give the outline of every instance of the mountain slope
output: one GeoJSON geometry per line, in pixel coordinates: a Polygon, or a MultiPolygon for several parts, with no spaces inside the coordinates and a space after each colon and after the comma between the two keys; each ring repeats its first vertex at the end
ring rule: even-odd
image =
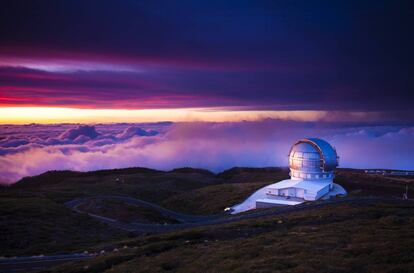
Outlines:
{"type": "Polygon", "coordinates": [[[118,247],[126,244],[128,248],[117,252],[113,252],[92,260],[72,263],[58,267],[48,272],[70,273],[81,272],[117,272],[121,273],[158,272],[280,272],[288,273],[317,272],[414,272],[414,238],[411,233],[414,228],[414,203],[409,201],[403,202],[391,202],[383,201],[378,203],[338,204],[310,210],[222,225],[202,227],[155,236],[151,236],[120,242],[118,247]]]}

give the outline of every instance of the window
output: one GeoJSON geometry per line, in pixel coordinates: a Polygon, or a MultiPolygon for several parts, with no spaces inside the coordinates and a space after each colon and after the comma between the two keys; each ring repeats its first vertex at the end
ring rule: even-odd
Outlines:
{"type": "Polygon", "coordinates": [[[320,157],[318,153],[313,153],[305,152],[307,153],[303,153],[303,158],[310,159],[319,159],[320,157]]]}
{"type": "Polygon", "coordinates": [[[303,157],[303,153],[301,152],[295,152],[294,157],[302,158],[303,157]]]}

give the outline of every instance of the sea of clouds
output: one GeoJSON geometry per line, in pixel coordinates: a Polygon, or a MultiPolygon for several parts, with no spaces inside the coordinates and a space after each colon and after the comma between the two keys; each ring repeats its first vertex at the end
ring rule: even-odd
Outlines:
{"type": "Polygon", "coordinates": [[[78,125],[67,124],[45,125],[0,125],[0,184],[11,184],[26,176],[36,175],[49,170],[72,170],[83,171],[140,166],[164,170],[182,167],[204,168],[217,172],[236,166],[262,167],[267,166],[287,166],[287,156],[290,146],[297,140],[304,137],[321,137],[335,146],[339,154],[341,167],[368,168],[414,169],[414,127],[406,126],[354,126],[342,124],[303,122],[276,120],[262,120],[264,121],[215,123],[201,122],[177,123],[164,122],[158,123],[78,125]]]}

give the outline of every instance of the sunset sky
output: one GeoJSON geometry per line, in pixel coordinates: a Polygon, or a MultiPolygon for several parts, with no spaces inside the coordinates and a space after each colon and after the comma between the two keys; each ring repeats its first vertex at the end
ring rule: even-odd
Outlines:
{"type": "Polygon", "coordinates": [[[367,168],[414,169],[414,34],[414,1],[305,0],[301,1],[229,0],[190,1],[156,0],[147,1],[129,0],[118,1],[98,0],[7,0],[0,3],[0,184],[11,184],[25,176],[36,175],[49,170],[69,169],[82,171],[139,166],[166,170],[179,167],[199,167],[218,172],[236,166],[287,166],[287,154],[292,143],[303,137],[318,137],[326,140],[336,147],[340,158],[340,167],[367,168]]]}
{"type": "Polygon", "coordinates": [[[348,121],[352,115],[357,122],[363,117],[376,122],[414,122],[413,37],[412,33],[413,17],[412,1],[155,1],[14,1],[2,1],[0,12],[0,123],[107,122],[156,120],[191,121],[225,121],[282,118],[297,120],[318,120],[334,110],[336,118],[348,121]]]}

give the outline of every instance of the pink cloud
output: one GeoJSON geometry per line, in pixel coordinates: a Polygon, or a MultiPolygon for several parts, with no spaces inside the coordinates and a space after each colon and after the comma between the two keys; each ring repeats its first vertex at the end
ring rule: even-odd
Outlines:
{"type": "Polygon", "coordinates": [[[320,137],[329,141],[337,148],[341,167],[370,168],[414,169],[412,158],[414,150],[414,127],[400,128],[383,126],[369,127],[342,128],[337,126],[315,127],[307,123],[279,121],[272,121],[229,123],[181,123],[166,127],[161,135],[143,137],[136,135],[122,141],[114,139],[125,127],[113,131],[110,124],[96,130],[102,134],[101,139],[87,141],[82,144],[70,143],[32,146],[17,152],[0,156],[0,182],[11,183],[25,176],[36,175],[46,171],[66,169],[82,171],[140,166],[165,170],[180,167],[189,167],[206,168],[216,172],[235,166],[261,167],[266,166],[286,166],[289,148],[297,139],[309,136],[320,137]],[[104,133],[102,128],[106,128],[104,133]]]}

